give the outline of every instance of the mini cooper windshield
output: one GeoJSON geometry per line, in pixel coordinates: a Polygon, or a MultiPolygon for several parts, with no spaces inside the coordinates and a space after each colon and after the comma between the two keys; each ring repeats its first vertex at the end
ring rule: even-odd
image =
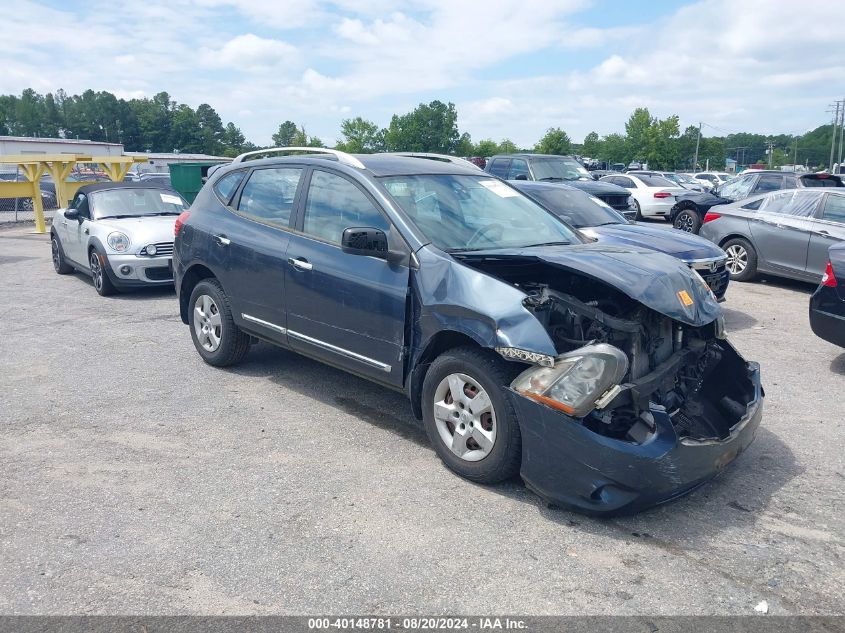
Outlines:
{"type": "Polygon", "coordinates": [[[424,234],[439,248],[447,252],[518,248],[554,244],[569,244],[581,242],[574,231],[534,202],[503,182],[493,178],[458,175],[415,175],[382,178],[385,188],[424,234]]]}
{"type": "Polygon", "coordinates": [[[94,219],[113,218],[125,218],[164,215],[180,215],[188,206],[185,200],[176,192],[154,188],[124,188],[122,189],[111,189],[93,192],[90,196],[93,215],[94,219]]]}

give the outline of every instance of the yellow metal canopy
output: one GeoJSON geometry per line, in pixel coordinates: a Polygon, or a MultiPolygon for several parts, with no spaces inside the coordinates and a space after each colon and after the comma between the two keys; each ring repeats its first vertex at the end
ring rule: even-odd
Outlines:
{"type": "Polygon", "coordinates": [[[78,154],[38,154],[36,155],[0,155],[0,164],[16,165],[27,180],[20,182],[0,181],[0,198],[31,197],[35,216],[36,233],[45,233],[46,229],[39,182],[45,171],[51,175],[55,184],[57,205],[61,207],[66,206],[79,188],[96,181],[80,181],[70,182],[66,180],[77,164],[95,164],[114,182],[122,181],[132,164],[147,162],[147,158],[142,156],[98,156],[78,154]]]}

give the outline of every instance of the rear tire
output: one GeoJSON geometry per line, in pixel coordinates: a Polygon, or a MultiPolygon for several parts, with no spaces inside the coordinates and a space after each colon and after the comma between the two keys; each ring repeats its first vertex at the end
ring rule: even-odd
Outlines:
{"type": "Polygon", "coordinates": [[[425,376],[421,394],[424,425],[430,440],[439,457],[450,469],[465,478],[478,483],[491,484],[506,480],[518,474],[521,460],[521,436],[516,414],[504,390],[519,372],[521,367],[503,360],[492,352],[472,347],[464,347],[446,351],[434,361],[425,376]],[[452,395],[453,390],[459,390],[457,397],[452,395]]]}
{"type": "Polygon", "coordinates": [[[215,367],[223,367],[240,363],[248,352],[250,345],[250,337],[238,328],[234,321],[229,300],[221,284],[215,279],[204,279],[192,291],[189,302],[189,326],[193,342],[198,352],[205,362],[215,367]]]}
{"type": "Polygon", "coordinates": [[[644,218],[641,212],[641,208],[638,202],[634,198],[633,203],[634,204],[636,211],[636,221],[642,221],[644,218]]]}
{"type": "Polygon", "coordinates": [[[675,217],[673,223],[674,228],[686,232],[693,234],[698,234],[701,226],[701,220],[698,214],[694,210],[686,208],[678,212],[678,213],[675,217]]]}
{"type": "Polygon", "coordinates": [[[54,269],[57,274],[64,275],[72,273],[75,269],[70,265],[66,261],[62,247],[58,237],[54,232],[51,236],[51,244],[52,258],[54,269]]]}
{"type": "Polygon", "coordinates": [[[746,240],[742,238],[734,238],[725,242],[722,247],[728,256],[727,265],[731,281],[738,281],[742,282],[751,281],[757,276],[757,254],[753,246],[746,240]]]}

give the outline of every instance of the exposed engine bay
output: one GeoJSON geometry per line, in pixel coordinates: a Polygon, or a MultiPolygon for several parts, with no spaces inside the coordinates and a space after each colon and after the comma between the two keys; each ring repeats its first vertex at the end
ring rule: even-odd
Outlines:
{"type": "Polygon", "coordinates": [[[717,441],[726,438],[744,415],[754,393],[745,362],[723,336],[721,318],[696,328],[647,307],[619,290],[591,277],[518,259],[497,259],[489,258],[465,262],[520,288],[526,295],[523,304],[544,325],[560,355],[592,344],[605,343],[620,349],[628,358],[628,368],[621,382],[605,395],[592,410],[581,419],[585,426],[598,434],[635,443],[644,443],[656,430],[652,410],[662,408],[669,415],[680,439],[717,441]]]}

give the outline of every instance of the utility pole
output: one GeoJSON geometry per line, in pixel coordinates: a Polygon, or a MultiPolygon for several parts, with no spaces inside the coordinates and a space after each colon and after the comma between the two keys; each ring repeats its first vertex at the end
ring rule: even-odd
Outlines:
{"type": "Polygon", "coordinates": [[[768,150],[767,151],[769,158],[768,162],[769,166],[769,168],[772,168],[773,164],[773,143],[770,139],[767,143],[768,150]]]}
{"type": "Polygon", "coordinates": [[[840,107],[840,103],[838,100],[835,104],[835,112],[833,122],[833,129],[831,147],[830,158],[828,167],[832,172],[832,168],[834,160],[834,153],[836,141],[837,125],[839,121],[840,107]]]}
{"type": "Polygon", "coordinates": [[[840,134],[839,149],[838,162],[840,166],[840,173],[841,171],[843,151],[843,130],[845,130],[845,100],[844,98],[841,102],[840,115],[840,134]]]}
{"type": "Polygon", "coordinates": [[[694,158],[693,165],[693,170],[697,172],[698,166],[698,162],[699,148],[701,137],[701,132],[702,124],[700,121],[698,129],[698,135],[696,145],[694,158]]]}
{"type": "Polygon", "coordinates": [[[794,171],[797,165],[797,157],[798,141],[798,137],[796,134],[795,139],[794,155],[793,160],[793,171],[794,171]]]}

